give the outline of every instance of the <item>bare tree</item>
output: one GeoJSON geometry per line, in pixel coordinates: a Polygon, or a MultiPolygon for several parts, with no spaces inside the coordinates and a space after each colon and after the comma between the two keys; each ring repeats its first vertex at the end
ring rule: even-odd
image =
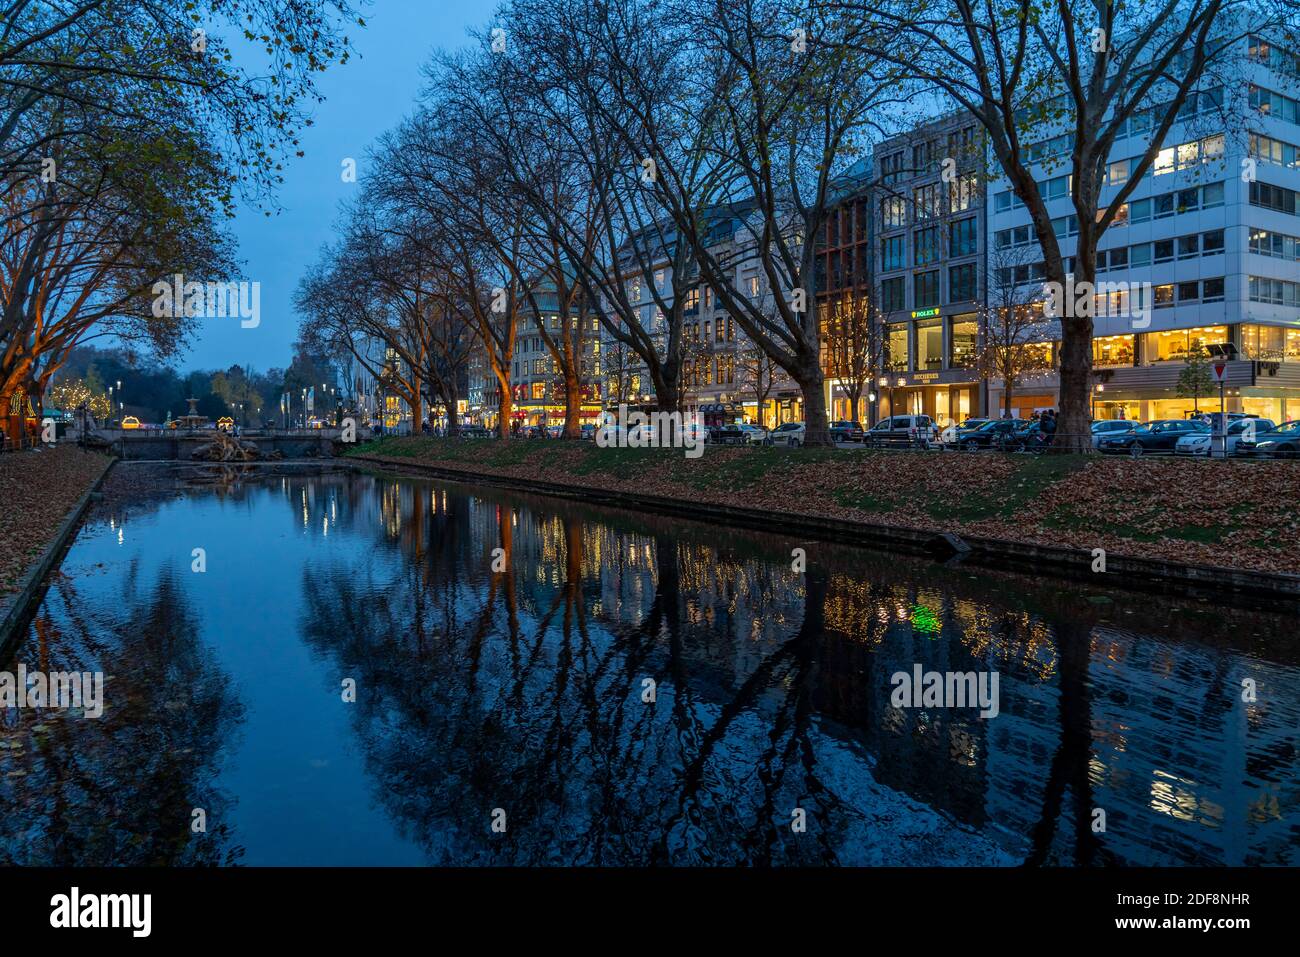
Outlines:
{"type": "Polygon", "coordinates": [[[737,368],[738,384],[741,390],[754,397],[757,405],[758,424],[767,428],[766,415],[767,403],[782,371],[773,358],[756,345],[752,344],[737,352],[737,368]]]}
{"type": "Polygon", "coordinates": [[[825,318],[825,334],[827,375],[840,381],[851,404],[851,418],[857,418],[862,395],[883,366],[883,326],[870,289],[865,286],[843,293],[830,303],[825,318]]]}
{"type": "Polygon", "coordinates": [[[991,250],[989,256],[987,306],[982,310],[980,347],[977,354],[977,368],[985,379],[1000,379],[1003,384],[1003,411],[1009,417],[1015,391],[1025,376],[1049,371],[1051,343],[1057,332],[1056,324],[1044,316],[1041,297],[1041,263],[1037,245],[1020,245],[991,250]]]}

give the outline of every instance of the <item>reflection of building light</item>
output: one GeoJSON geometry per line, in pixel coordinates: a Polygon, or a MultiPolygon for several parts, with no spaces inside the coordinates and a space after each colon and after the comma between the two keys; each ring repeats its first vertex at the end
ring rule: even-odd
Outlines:
{"type": "Polygon", "coordinates": [[[123,531],[124,533],[124,527],[119,526],[117,530],[117,540],[119,545],[123,544],[124,538],[123,531]]]}
{"type": "Polygon", "coordinates": [[[1200,800],[1191,790],[1195,783],[1156,769],[1153,773],[1155,778],[1151,783],[1150,806],[1153,811],[1184,821],[1194,821],[1216,827],[1222,825],[1223,809],[1212,802],[1200,800]]]}
{"type": "Polygon", "coordinates": [[[911,617],[913,630],[928,634],[938,634],[941,629],[941,624],[934,611],[923,605],[918,605],[913,609],[911,617]]]}

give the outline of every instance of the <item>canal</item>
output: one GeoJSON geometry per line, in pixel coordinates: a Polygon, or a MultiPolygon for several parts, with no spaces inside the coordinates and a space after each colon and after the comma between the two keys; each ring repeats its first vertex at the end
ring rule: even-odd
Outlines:
{"type": "Polygon", "coordinates": [[[1300,863],[1300,657],[1295,615],[1144,595],[497,490],[360,472],[209,468],[119,463],[53,579],[22,644],[0,670],[102,672],[104,714],[46,707],[0,707],[0,862],[11,864],[432,864],[1275,865],[1300,863]],[[997,674],[997,715],[982,717],[978,707],[894,706],[894,675],[922,672],[997,674]]]}

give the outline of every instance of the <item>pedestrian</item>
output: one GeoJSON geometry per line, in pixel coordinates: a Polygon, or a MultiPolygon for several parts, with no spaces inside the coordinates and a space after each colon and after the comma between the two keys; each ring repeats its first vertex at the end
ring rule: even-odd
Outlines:
{"type": "Polygon", "coordinates": [[[1056,416],[1054,411],[1049,409],[1044,411],[1040,423],[1040,428],[1044,435],[1044,442],[1048,445],[1052,444],[1057,428],[1056,416]]]}

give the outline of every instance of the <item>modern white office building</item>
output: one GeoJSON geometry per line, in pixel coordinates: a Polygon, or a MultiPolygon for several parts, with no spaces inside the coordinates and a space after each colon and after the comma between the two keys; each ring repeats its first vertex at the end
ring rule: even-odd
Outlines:
{"type": "MultiPolygon", "coordinates": [[[[1300,89],[1300,55],[1257,35],[1242,45],[1238,85],[1208,81],[1185,105],[1156,160],[1100,241],[1097,282],[1119,284],[1108,300],[1119,315],[1096,316],[1093,346],[1095,416],[1141,419],[1182,418],[1194,408],[1218,409],[1217,386],[1209,396],[1190,394],[1178,382],[1190,354],[1227,356],[1226,407],[1280,421],[1300,417],[1300,89]]],[[[1016,280],[1030,290],[1042,284],[1041,258],[1029,216],[1004,179],[994,179],[987,188],[990,287],[1016,280]],[[1021,248],[1032,252],[1021,265],[999,265],[1021,248]]],[[[1069,195],[1070,137],[1049,132],[1032,146],[1037,154],[1035,172],[1067,257],[1074,253],[1077,222],[1069,195]]],[[[1139,113],[1114,145],[1101,203],[1118,194],[1149,142],[1152,116],[1139,113]]],[[[1013,411],[1021,415],[1057,403],[1056,356],[1058,328],[1047,372],[1013,390],[1013,411]]],[[[1002,406],[1002,382],[989,381],[989,408],[1002,406]]]]}

